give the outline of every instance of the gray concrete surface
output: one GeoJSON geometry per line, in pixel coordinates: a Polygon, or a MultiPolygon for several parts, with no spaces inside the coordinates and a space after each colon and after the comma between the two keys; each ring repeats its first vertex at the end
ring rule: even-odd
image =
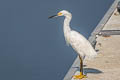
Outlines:
{"type": "MultiPolygon", "coordinates": [[[[88,78],[84,79],[81,80],[120,80],[120,35],[111,35],[109,36],[98,36],[96,39],[97,42],[95,47],[97,51],[98,50],[99,50],[98,52],[98,56],[94,59],[90,61],[86,60],[84,61],[84,65],[87,65],[84,68],[84,73],[87,74],[88,78]]],[[[120,16],[118,13],[116,16],[117,11],[116,13],[116,9],[108,21],[104,26],[103,30],[120,30],[120,16]]],[[[74,74],[79,74],[79,70],[76,70],[78,71],[74,74]]],[[[72,80],[74,80],[73,78],[72,80]]]]}
{"type": "Polygon", "coordinates": [[[120,17],[118,13],[116,11],[118,10],[115,10],[114,13],[108,21],[103,29],[104,30],[120,30],[120,17]],[[117,15],[114,15],[115,14],[117,15]]]}
{"type": "MultiPolygon", "coordinates": [[[[88,75],[86,76],[89,77],[81,80],[120,80],[120,75],[119,77],[120,73],[120,36],[119,32],[120,28],[120,14],[118,13],[116,8],[119,0],[115,0],[114,2],[103,18],[94,30],[89,38],[89,40],[94,47],[95,45],[95,49],[98,50],[98,55],[95,59],[91,60],[85,60],[84,63],[84,73],[88,75]],[[107,31],[106,34],[110,34],[109,36],[99,35],[97,34],[100,34],[101,30],[107,31]],[[112,32],[111,34],[108,32],[112,32]],[[109,31],[110,30],[112,31],[109,31]]],[[[78,56],[75,61],[66,75],[64,79],[65,80],[76,80],[71,77],[74,75],[79,74],[79,61],[78,56]]]]}

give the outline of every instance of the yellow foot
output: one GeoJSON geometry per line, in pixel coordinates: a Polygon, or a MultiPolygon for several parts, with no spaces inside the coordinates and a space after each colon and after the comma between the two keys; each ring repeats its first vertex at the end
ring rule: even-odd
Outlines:
{"type": "Polygon", "coordinates": [[[73,77],[74,79],[78,79],[79,80],[80,79],[87,78],[87,76],[82,74],[81,71],[79,75],[74,75],[73,77]]]}

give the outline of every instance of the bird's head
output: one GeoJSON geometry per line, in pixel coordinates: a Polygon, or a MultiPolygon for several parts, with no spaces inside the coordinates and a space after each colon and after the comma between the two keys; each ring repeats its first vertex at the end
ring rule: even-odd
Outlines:
{"type": "Polygon", "coordinates": [[[65,10],[63,10],[59,12],[58,11],[57,15],[50,16],[49,19],[52,18],[60,16],[65,16],[65,17],[69,16],[67,17],[71,16],[70,17],[72,16],[71,13],[65,10]]]}

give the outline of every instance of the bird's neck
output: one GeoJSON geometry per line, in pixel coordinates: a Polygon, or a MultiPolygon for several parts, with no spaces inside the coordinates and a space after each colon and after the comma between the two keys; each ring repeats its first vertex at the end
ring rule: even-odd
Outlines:
{"type": "Polygon", "coordinates": [[[65,16],[64,25],[64,29],[63,27],[64,31],[64,35],[67,45],[69,45],[69,40],[70,38],[69,37],[71,29],[70,26],[70,22],[72,17],[70,16],[65,16]]]}
{"type": "Polygon", "coordinates": [[[70,16],[65,16],[64,25],[64,33],[69,32],[71,30],[70,26],[70,22],[72,17],[70,16]]]}

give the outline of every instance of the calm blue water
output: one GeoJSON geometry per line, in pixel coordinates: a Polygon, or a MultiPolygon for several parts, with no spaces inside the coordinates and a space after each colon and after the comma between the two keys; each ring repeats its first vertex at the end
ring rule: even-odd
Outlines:
{"type": "Polygon", "coordinates": [[[60,1],[54,0],[4,0],[0,0],[0,80],[62,80],[65,75],[72,64],[77,55],[75,53],[72,48],[67,46],[65,42],[63,32],[63,28],[62,26],[64,17],[48,20],[48,16],[54,15],[55,14],[59,11],[63,9],[69,10],[73,14],[73,18],[71,24],[72,29],[74,29],[78,31],[82,34],[87,38],[106,12],[114,0],[75,0],[58,0],[60,1]]]}

